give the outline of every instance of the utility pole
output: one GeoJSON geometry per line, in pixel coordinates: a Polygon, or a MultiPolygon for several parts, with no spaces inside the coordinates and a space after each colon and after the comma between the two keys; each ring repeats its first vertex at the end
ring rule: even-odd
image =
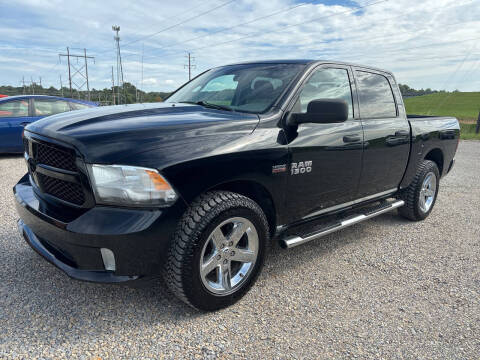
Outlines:
{"type": "Polygon", "coordinates": [[[23,93],[24,96],[26,93],[25,83],[24,76],[22,76],[23,93]]]}
{"type": "MultiPolygon", "coordinates": [[[[142,51],[141,68],[141,88],[142,86],[141,92],[143,88],[143,77],[144,79],[143,72],[143,68],[144,52],[144,45],[142,42],[142,51]]],[[[140,91],[140,101],[142,104],[143,100],[142,98],[142,94],[140,91]]]]}
{"type": "Polygon", "coordinates": [[[95,64],[95,58],[91,56],[87,56],[86,48],[83,55],[77,54],[71,54],[67,46],[67,54],[59,54],[59,58],[63,57],[67,57],[68,70],[69,80],[70,93],[70,97],[73,98],[73,92],[72,83],[76,88],[78,95],[86,84],[88,98],[90,101],[90,93],[88,75],[88,59],[92,59],[95,64]],[[78,63],[79,58],[84,58],[84,65],[81,66],[77,65],[73,65],[69,58],[76,58],[78,63]],[[77,78],[79,78],[81,82],[75,82],[75,76],[78,75],[77,78]],[[72,73],[72,68],[74,72],[72,73]]]}
{"type": "Polygon", "coordinates": [[[120,38],[119,36],[120,26],[114,25],[111,29],[117,34],[113,37],[116,43],[117,54],[117,101],[119,105],[121,103],[120,92],[120,83],[121,85],[124,98],[124,103],[126,103],[126,97],[124,83],[123,69],[122,64],[120,46],[120,38]],[[121,83],[120,82],[121,79],[121,83]]]}
{"type": "Polygon", "coordinates": [[[31,87],[32,95],[35,95],[35,84],[33,80],[33,77],[31,77],[31,87]]]}
{"type": "Polygon", "coordinates": [[[85,64],[86,82],[88,98],[88,101],[90,101],[90,93],[88,77],[88,68],[87,59],[86,48],[84,48],[84,58],[85,64]]]}
{"type": "Polygon", "coordinates": [[[189,51],[188,54],[186,56],[188,59],[188,65],[184,65],[184,68],[188,68],[189,82],[191,79],[191,70],[196,68],[196,65],[195,65],[191,63],[195,60],[194,57],[191,57],[191,53],[189,51]]]}
{"type": "Polygon", "coordinates": [[[60,74],[59,76],[60,80],[60,84],[61,96],[64,97],[63,89],[62,78],[60,74]]]}
{"type": "Polygon", "coordinates": [[[72,85],[71,73],[70,62],[70,58],[69,47],[67,47],[67,52],[68,70],[69,82],[70,94],[70,98],[73,98],[72,85]]]}
{"type": "Polygon", "coordinates": [[[479,112],[477,121],[475,133],[478,134],[480,131],[480,109],[479,112]]]}
{"type": "Polygon", "coordinates": [[[114,106],[115,104],[115,93],[114,76],[113,65],[112,68],[112,100],[114,106]]]}

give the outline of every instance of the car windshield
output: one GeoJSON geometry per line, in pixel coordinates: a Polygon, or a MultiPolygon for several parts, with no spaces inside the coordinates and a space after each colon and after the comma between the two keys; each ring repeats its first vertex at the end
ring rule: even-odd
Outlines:
{"type": "Polygon", "coordinates": [[[305,66],[301,64],[246,64],[228,66],[212,69],[195,78],[168,98],[166,102],[176,102],[197,103],[201,105],[230,110],[257,113],[262,113],[269,109],[295,77],[305,66]]]}

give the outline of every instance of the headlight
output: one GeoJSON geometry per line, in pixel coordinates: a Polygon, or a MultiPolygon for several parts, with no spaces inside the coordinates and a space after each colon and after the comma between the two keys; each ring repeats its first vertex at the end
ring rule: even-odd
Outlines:
{"type": "Polygon", "coordinates": [[[177,199],[177,195],[169,183],[154,169],[129,166],[115,165],[107,165],[87,164],[90,175],[95,196],[97,202],[105,204],[114,204],[126,206],[152,205],[163,206],[171,205],[177,199]]]}

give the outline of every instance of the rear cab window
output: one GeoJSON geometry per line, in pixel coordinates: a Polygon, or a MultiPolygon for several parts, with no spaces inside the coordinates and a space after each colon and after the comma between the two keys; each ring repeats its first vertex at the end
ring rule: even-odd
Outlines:
{"type": "Polygon", "coordinates": [[[397,117],[397,109],[395,100],[390,83],[386,76],[376,73],[360,70],[356,70],[355,75],[358,87],[359,100],[360,104],[360,114],[362,118],[392,118],[397,117]]]}

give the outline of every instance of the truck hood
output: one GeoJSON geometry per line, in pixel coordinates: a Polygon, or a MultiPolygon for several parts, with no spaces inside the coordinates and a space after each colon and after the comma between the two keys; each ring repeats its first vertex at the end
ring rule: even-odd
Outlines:
{"type": "MultiPolygon", "coordinates": [[[[87,163],[99,163],[110,164],[115,163],[144,165],[135,160],[137,154],[155,150],[155,164],[147,164],[159,168],[169,164],[211,154],[215,150],[251,133],[259,122],[258,115],[211,109],[200,106],[180,103],[154,103],[152,104],[137,104],[102,107],[59,114],[42,119],[27,126],[27,131],[64,142],[74,146],[82,155],[87,163]]],[[[142,159],[148,158],[142,155],[142,159]]]]}

